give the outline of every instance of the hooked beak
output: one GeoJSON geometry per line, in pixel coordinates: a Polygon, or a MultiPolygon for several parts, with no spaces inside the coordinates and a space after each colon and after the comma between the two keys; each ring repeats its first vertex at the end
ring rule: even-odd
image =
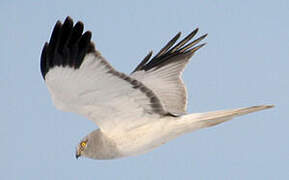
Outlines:
{"type": "Polygon", "coordinates": [[[77,150],[75,156],[77,160],[81,155],[81,154],[79,150],[77,150]]]}

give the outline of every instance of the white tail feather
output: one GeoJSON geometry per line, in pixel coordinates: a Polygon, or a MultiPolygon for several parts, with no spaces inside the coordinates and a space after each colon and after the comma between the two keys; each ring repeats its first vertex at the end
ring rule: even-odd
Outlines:
{"type": "Polygon", "coordinates": [[[255,106],[243,108],[234,109],[230,110],[223,110],[211,112],[201,113],[197,113],[186,115],[179,119],[177,123],[178,127],[182,133],[183,132],[185,127],[185,132],[188,132],[207,127],[214,126],[221,123],[232,119],[235,117],[240,116],[254,112],[255,112],[267,109],[272,108],[275,106],[273,105],[262,105],[258,106],[255,106]]]}

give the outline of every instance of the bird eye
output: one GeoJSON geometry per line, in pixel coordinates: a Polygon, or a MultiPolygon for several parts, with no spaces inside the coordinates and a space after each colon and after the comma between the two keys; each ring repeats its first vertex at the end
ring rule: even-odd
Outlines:
{"type": "Polygon", "coordinates": [[[84,141],[82,143],[81,141],[81,146],[84,148],[85,147],[87,143],[84,141]]]}
{"type": "Polygon", "coordinates": [[[87,141],[82,141],[80,144],[80,150],[83,151],[87,144],[87,141]]]}

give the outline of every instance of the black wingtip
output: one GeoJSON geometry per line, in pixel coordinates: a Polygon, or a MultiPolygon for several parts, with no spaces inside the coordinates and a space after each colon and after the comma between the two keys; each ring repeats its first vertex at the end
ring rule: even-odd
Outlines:
{"type": "Polygon", "coordinates": [[[202,38],[203,39],[207,37],[208,35],[208,33],[207,33],[203,35],[202,38]]]}
{"type": "Polygon", "coordinates": [[[203,43],[191,49],[187,50],[187,52],[191,52],[193,54],[198,50],[207,44],[208,43],[203,43]]]}
{"type": "Polygon", "coordinates": [[[91,52],[95,52],[94,44],[91,41],[92,34],[89,30],[83,33],[84,25],[80,20],[74,26],[73,19],[69,16],[67,16],[63,24],[59,21],[57,21],[53,29],[49,43],[45,43],[41,55],[41,64],[40,62],[42,76],[45,78],[46,73],[55,66],[63,66],[63,67],[67,66],[72,67],[76,69],[80,67],[86,54],[91,52]]]}
{"type": "Polygon", "coordinates": [[[197,28],[194,30],[182,40],[176,45],[172,48],[170,50],[168,53],[173,53],[175,52],[182,47],[194,37],[197,33],[199,29],[197,28]]]}
{"type": "Polygon", "coordinates": [[[187,51],[189,51],[187,50],[193,47],[199,43],[201,41],[208,35],[206,34],[204,35],[203,35],[200,37],[196,39],[184,46],[178,49],[178,52],[183,53],[187,51]]]}
{"type": "Polygon", "coordinates": [[[74,22],[73,21],[73,19],[69,16],[67,16],[65,20],[66,21],[74,22]]]}
{"type": "Polygon", "coordinates": [[[155,58],[157,58],[165,54],[168,50],[169,49],[173,46],[180,37],[181,36],[181,32],[179,32],[164,46],[155,56],[155,58]]]}
{"type": "Polygon", "coordinates": [[[47,66],[46,62],[47,64],[46,58],[48,43],[49,42],[45,42],[45,43],[42,49],[41,58],[40,66],[41,72],[43,79],[45,79],[45,75],[47,72],[47,66]]]}
{"type": "Polygon", "coordinates": [[[132,73],[136,72],[137,71],[141,70],[142,67],[148,62],[151,57],[153,53],[153,51],[150,51],[141,62],[133,71],[132,73]]]}
{"type": "Polygon", "coordinates": [[[156,67],[161,67],[172,62],[175,59],[181,60],[183,58],[172,58],[174,57],[181,56],[185,55],[185,57],[190,56],[199,49],[205,45],[205,43],[200,45],[197,45],[200,41],[204,39],[208,34],[206,34],[196,39],[191,42],[189,42],[197,33],[199,30],[199,28],[196,28],[188,35],[185,38],[175,45],[174,45],[181,35],[181,32],[177,33],[165,46],[165,47],[161,49],[159,53],[156,54],[149,62],[149,59],[145,58],[145,62],[142,61],[132,73],[136,72],[134,71],[144,70],[146,71],[156,67]]]}

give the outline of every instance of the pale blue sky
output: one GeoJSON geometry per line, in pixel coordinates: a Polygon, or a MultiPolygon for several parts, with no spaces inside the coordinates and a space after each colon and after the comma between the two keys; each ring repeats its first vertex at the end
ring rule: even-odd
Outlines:
{"type": "Polygon", "coordinates": [[[115,179],[119,180],[138,179],[289,179],[289,121],[288,117],[289,95],[289,1],[285,0],[232,1],[228,0],[188,1],[184,0],[172,1],[108,1],[43,0],[11,1],[0,1],[0,100],[0,179],[54,180],[73,179],[115,179]],[[110,161],[101,161],[86,159],[76,160],[74,156],[76,146],[80,139],[97,127],[94,123],[78,115],[57,111],[51,101],[48,91],[40,74],[39,59],[43,43],[49,39],[52,28],[58,19],[63,20],[69,14],[75,21],[80,20],[84,22],[86,30],[92,30],[96,48],[121,72],[130,72],[149,50],[157,51],[173,36],[181,30],[185,35],[199,26],[201,34],[208,33],[206,41],[208,44],[193,57],[184,74],[184,80],[187,85],[189,97],[188,112],[199,112],[263,104],[275,104],[277,108],[244,116],[224,124],[185,135],[153,151],[143,155],[110,161]]]}

